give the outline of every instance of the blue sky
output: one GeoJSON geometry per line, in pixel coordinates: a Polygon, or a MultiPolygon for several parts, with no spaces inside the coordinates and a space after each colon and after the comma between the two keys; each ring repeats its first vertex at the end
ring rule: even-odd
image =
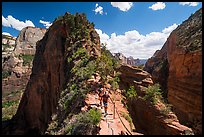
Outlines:
{"type": "Polygon", "coordinates": [[[49,27],[57,16],[64,15],[67,11],[74,15],[77,12],[82,13],[86,13],[87,17],[90,22],[94,22],[96,29],[100,36],[102,42],[107,44],[107,47],[112,53],[117,52],[122,52],[126,56],[132,56],[135,58],[147,58],[151,57],[156,50],[161,48],[166,40],[171,31],[174,29],[185,20],[193,13],[203,6],[201,2],[198,3],[194,2],[195,3],[163,2],[159,3],[155,2],[86,2],[2,2],[2,30],[3,34],[8,33],[13,36],[17,37],[22,27],[28,26],[32,26],[44,28],[49,27]]]}

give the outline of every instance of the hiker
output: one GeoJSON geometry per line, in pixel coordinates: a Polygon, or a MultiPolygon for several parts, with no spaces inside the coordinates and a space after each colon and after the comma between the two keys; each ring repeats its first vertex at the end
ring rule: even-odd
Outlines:
{"type": "Polygon", "coordinates": [[[100,83],[98,93],[100,104],[101,108],[102,106],[102,100],[103,92],[103,88],[101,84],[100,83]]]}
{"type": "Polygon", "coordinates": [[[104,93],[102,97],[104,106],[105,114],[106,115],[107,115],[108,101],[109,96],[110,97],[107,90],[104,90],[104,93]]]}

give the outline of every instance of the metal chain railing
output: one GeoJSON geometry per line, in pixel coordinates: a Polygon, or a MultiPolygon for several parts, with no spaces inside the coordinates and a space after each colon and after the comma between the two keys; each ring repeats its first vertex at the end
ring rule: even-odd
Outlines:
{"type": "MultiPolygon", "coordinates": [[[[114,110],[113,110],[113,116],[115,120],[115,110],[124,128],[127,130],[128,133],[131,135],[133,134],[129,130],[125,125],[124,122],[122,120],[116,107],[115,107],[115,103],[110,96],[110,99],[112,103],[114,105],[114,108],[113,108],[114,110]]],[[[110,128],[112,132],[112,136],[114,132],[114,130],[112,128],[111,129],[108,122],[108,128],[110,128]]],[[[106,118],[106,122],[107,122],[107,118],[106,118]]],[[[95,98],[96,99],[96,98],[95,98]]],[[[96,101],[96,100],[95,100],[96,101]]]]}
{"type": "Polygon", "coordinates": [[[115,108],[115,104],[111,98],[110,96],[111,103],[112,102],[114,106],[115,111],[114,109],[113,111],[115,112],[116,109],[116,113],[117,113],[120,120],[123,125],[130,135],[132,135],[132,134],[125,125],[122,120],[120,116],[116,107],[115,108]]]}

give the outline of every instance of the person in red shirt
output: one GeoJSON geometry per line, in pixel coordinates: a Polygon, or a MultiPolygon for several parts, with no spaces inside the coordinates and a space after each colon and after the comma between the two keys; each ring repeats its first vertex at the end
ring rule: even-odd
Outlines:
{"type": "Polygon", "coordinates": [[[102,97],[104,106],[105,114],[106,116],[107,114],[108,104],[108,100],[110,96],[109,95],[107,90],[105,88],[104,93],[102,97]]]}

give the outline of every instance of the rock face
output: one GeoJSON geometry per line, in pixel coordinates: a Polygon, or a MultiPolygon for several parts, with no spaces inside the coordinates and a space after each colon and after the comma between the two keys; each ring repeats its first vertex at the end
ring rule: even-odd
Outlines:
{"type": "Polygon", "coordinates": [[[36,48],[36,42],[42,39],[46,31],[46,29],[33,27],[27,27],[23,28],[20,32],[20,33],[18,37],[17,37],[15,49],[15,54],[33,54],[31,55],[35,54],[36,48]]]}
{"type": "Polygon", "coordinates": [[[2,34],[2,44],[15,45],[16,38],[15,38],[11,36],[2,34]]]}
{"type": "Polygon", "coordinates": [[[138,59],[134,59],[135,64],[134,62],[134,64],[138,66],[139,65],[144,65],[147,61],[147,59],[142,59],[136,58],[138,59]]]}
{"type": "MultiPolygon", "coordinates": [[[[167,56],[169,64],[168,90],[168,98],[169,102],[173,104],[178,117],[181,122],[184,123],[188,122],[193,125],[197,124],[198,121],[202,126],[202,9],[200,9],[174,31],[169,38],[168,43],[168,49],[167,56]]],[[[197,132],[200,134],[203,132],[201,127],[197,132]]]]}
{"type": "Polygon", "coordinates": [[[3,35],[2,33],[2,64],[5,56],[6,57],[10,56],[14,49],[15,45],[16,38],[12,37],[13,36],[3,35]]]}
{"type": "Polygon", "coordinates": [[[151,76],[148,72],[144,71],[140,68],[127,65],[122,65],[119,69],[118,71],[121,72],[120,78],[121,82],[121,88],[129,88],[130,86],[134,86],[138,96],[127,100],[128,109],[130,113],[133,120],[134,125],[135,125],[138,132],[142,132],[143,134],[152,135],[178,135],[187,134],[184,132],[188,132],[192,134],[192,129],[180,124],[175,114],[171,112],[167,112],[166,107],[163,103],[157,104],[156,106],[151,104],[150,103],[149,101],[141,99],[146,95],[146,90],[149,86],[153,85],[153,80],[152,82],[151,76]]]}
{"type": "Polygon", "coordinates": [[[165,112],[168,114],[166,114],[161,111],[166,110],[165,105],[161,103],[156,105],[151,104],[147,101],[142,99],[146,93],[146,91],[147,87],[153,85],[153,82],[149,73],[140,69],[139,68],[130,66],[123,65],[118,69],[121,73],[120,77],[122,88],[129,88],[130,86],[134,86],[138,96],[127,100],[128,109],[130,113],[133,120],[133,122],[136,127],[137,131],[142,133],[146,135],[179,135],[186,134],[186,131],[193,135],[192,129],[180,124],[179,121],[174,113],[170,112],[165,112]]]}
{"type": "Polygon", "coordinates": [[[144,71],[141,69],[140,68],[127,65],[120,65],[122,66],[118,69],[119,73],[120,71],[121,73],[120,77],[121,83],[122,86],[123,84],[124,88],[129,88],[130,86],[134,86],[136,90],[137,92],[138,90],[139,95],[143,96],[145,94],[141,92],[144,91],[147,86],[148,88],[148,86],[153,84],[153,82],[151,78],[151,76],[148,72],[144,71]]]}
{"type": "Polygon", "coordinates": [[[36,54],[33,63],[32,73],[31,75],[25,91],[23,95],[16,114],[13,118],[11,122],[3,127],[4,134],[44,134],[45,130],[46,130],[51,119],[51,115],[57,110],[57,106],[61,91],[65,88],[67,83],[71,78],[70,71],[73,66],[73,62],[69,63],[67,59],[70,55],[70,51],[75,51],[77,47],[83,47],[87,50],[88,54],[94,57],[100,55],[100,39],[93,26],[93,25],[88,22],[83,14],[72,15],[67,13],[59,19],[56,20],[46,33],[42,40],[37,43],[36,50],[36,54]],[[76,35],[77,31],[81,35],[76,35]],[[78,29],[74,31],[72,29],[78,29]],[[86,32],[86,35],[82,34],[86,32]]]}
{"type": "Polygon", "coordinates": [[[26,27],[20,31],[20,33],[17,39],[10,36],[8,36],[2,35],[2,49],[3,47],[2,54],[2,73],[3,75],[7,73],[10,75],[5,80],[4,77],[2,81],[3,87],[3,92],[7,92],[23,89],[25,88],[25,84],[27,84],[29,77],[31,73],[32,63],[32,59],[35,53],[36,49],[36,42],[41,39],[46,31],[46,29],[31,27],[26,27]],[[25,83],[23,84],[18,84],[20,83],[25,83]],[[15,90],[15,87],[19,87],[17,88],[15,90]]]}
{"type": "Polygon", "coordinates": [[[128,101],[129,111],[133,119],[133,122],[136,127],[137,131],[144,133],[146,135],[176,135],[193,134],[191,129],[185,126],[180,124],[175,114],[171,112],[167,114],[162,114],[160,109],[159,106],[154,106],[140,98],[134,98],[128,101]]]}
{"type": "Polygon", "coordinates": [[[14,37],[2,34],[2,51],[12,51],[14,48],[15,43],[16,39],[15,37],[14,39],[14,37]]]}
{"type": "Polygon", "coordinates": [[[200,9],[192,15],[172,32],[166,42],[163,48],[152,58],[147,62],[146,66],[146,70],[150,72],[151,74],[157,72],[159,77],[154,78],[157,81],[161,81],[165,78],[160,77],[166,75],[165,80],[168,80],[163,85],[167,85],[168,95],[168,101],[174,106],[174,110],[176,113],[180,122],[187,125],[192,126],[193,130],[194,130],[195,134],[202,134],[202,9],[200,9]],[[165,66],[164,69],[156,69],[160,66],[156,65],[162,62],[167,59],[167,70],[165,66]],[[163,59],[160,58],[162,54],[164,55],[163,59]]]}
{"type": "Polygon", "coordinates": [[[127,58],[127,64],[133,66],[135,65],[135,61],[133,57],[131,56],[127,58]]]}
{"type": "Polygon", "coordinates": [[[113,53],[113,56],[118,60],[119,60],[120,63],[129,65],[133,66],[137,66],[139,65],[146,64],[144,63],[148,60],[144,59],[138,59],[140,58],[134,59],[132,56],[126,57],[121,53],[113,53]]]}
{"type": "Polygon", "coordinates": [[[162,91],[164,92],[164,96],[167,97],[167,83],[168,73],[168,69],[167,52],[167,41],[162,48],[161,50],[157,50],[151,58],[147,60],[147,61],[145,65],[144,70],[148,72],[152,75],[152,79],[154,82],[155,83],[159,83],[161,86],[162,91]]]}
{"type": "Polygon", "coordinates": [[[115,58],[119,60],[122,64],[127,64],[127,58],[121,53],[115,53],[113,54],[115,58]]]}

